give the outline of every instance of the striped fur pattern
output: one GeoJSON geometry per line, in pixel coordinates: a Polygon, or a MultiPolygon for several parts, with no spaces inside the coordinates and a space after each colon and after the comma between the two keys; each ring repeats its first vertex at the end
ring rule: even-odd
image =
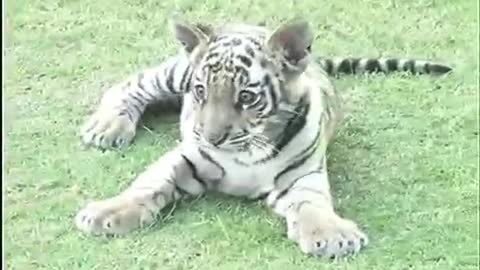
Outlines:
{"type": "Polygon", "coordinates": [[[316,60],[329,75],[350,74],[377,73],[388,73],[401,71],[410,73],[411,74],[424,74],[441,75],[450,72],[452,69],[448,66],[441,64],[428,61],[409,59],[383,58],[376,59],[374,58],[337,58],[331,59],[318,57],[316,60]]]}
{"type": "Polygon", "coordinates": [[[352,72],[373,71],[373,66],[382,71],[415,67],[415,71],[443,71],[439,66],[422,62],[370,60],[332,60],[311,58],[310,51],[313,36],[306,22],[291,21],[272,31],[262,27],[246,25],[226,25],[215,28],[176,22],[173,27],[176,39],[183,45],[183,53],[169,59],[157,67],[146,70],[113,87],[106,92],[97,111],[92,115],[83,128],[82,137],[85,144],[103,148],[127,146],[134,137],[137,123],[147,107],[168,100],[178,101],[181,96],[183,102],[180,118],[181,142],[138,176],[129,188],[116,196],[88,204],[76,215],[76,225],[81,231],[97,234],[121,234],[153,223],[160,212],[166,205],[185,197],[201,195],[209,191],[216,191],[232,195],[264,200],[269,207],[286,221],[288,238],[297,243],[304,253],[333,257],[356,253],[368,244],[367,235],[352,221],[342,217],[334,210],[329,184],[325,154],[327,147],[342,116],[339,98],[327,75],[348,71],[352,72]]]}

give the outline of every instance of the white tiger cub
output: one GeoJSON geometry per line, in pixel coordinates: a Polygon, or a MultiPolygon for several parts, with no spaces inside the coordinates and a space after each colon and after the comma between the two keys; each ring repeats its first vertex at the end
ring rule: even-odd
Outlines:
{"type": "Polygon", "coordinates": [[[272,32],[262,27],[246,25],[226,25],[214,28],[175,21],[173,25],[175,36],[183,46],[183,53],[171,58],[156,68],[146,70],[113,87],[106,92],[97,111],[83,127],[82,136],[84,143],[102,148],[127,146],[133,139],[139,119],[148,106],[160,101],[183,96],[181,116],[181,143],[140,174],[127,190],[112,198],[91,203],[79,212],[75,218],[77,227],[84,232],[95,233],[120,234],[152,223],[163,208],[173,201],[189,195],[200,195],[210,190],[251,198],[263,198],[272,209],[286,220],[289,239],[295,241],[304,253],[333,257],[356,253],[368,244],[367,235],[352,221],[341,217],[334,209],[329,185],[325,153],[341,115],[339,99],[327,75],[343,72],[406,70],[423,73],[446,73],[450,68],[426,62],[358,59],[335,61],[324,59],[314,61],[309,53],[313,38],[307,22],[296,20],[287,23],[272,32]]]}

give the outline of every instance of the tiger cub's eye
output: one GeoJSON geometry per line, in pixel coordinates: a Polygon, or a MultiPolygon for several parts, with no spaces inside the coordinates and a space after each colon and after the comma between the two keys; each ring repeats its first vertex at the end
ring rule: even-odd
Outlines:
{"type": "Polygon", "coordinates": [[[245,105],[249,105],[256,101],[258,95],[253,92],[245,90],[244,90],[240,92],[239,95],[238,99],[241,104],[245,105]]]}
{"type": "Polygon", "coordinates": [[[201,85],[196,85],[194,88],[195,96],[196,94],[197,98],[203,98],[205,94],[205,87],[201,85]]]}

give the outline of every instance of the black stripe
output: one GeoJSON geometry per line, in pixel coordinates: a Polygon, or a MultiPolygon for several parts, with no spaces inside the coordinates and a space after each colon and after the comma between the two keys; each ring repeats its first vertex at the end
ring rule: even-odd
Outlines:
{"type": "Polygon", "coordinates": [[[276,150],[266,157],[260,160],[254,162],[254,164],[264,163],[265,162],[276,157],[287,144],[302,130],[306,123],[306,117],[309,111],[309,103],[305,103],[304,98],[302,98],[298,106],[294,109],[295,115],[288,119],[287,123],[285,127],[279,137],[276,141],[274,145],[276,150]]]}
{"type": "Polygon", "coordinates": [[[208,24],[196,23],[195,26],[202,32],[207,35],[213,34],[212,33],[212,27],[209,25],[208,24]]]}
{"type": "Polygon", "coordinates": [[[130,92],[129,91],[128,96],[131,98],[135,100],[143,106],[147,105],[146,104],[146,101],[143,100],[135,95],[136,94],[138,93],[136,92],[130,92]]]}
{"type": "Polygon", "coordinates": [[[356,72],[361,59],[359,58],[352,58],[351,61],[351,65],[352,73],[355,74],[356,72]]]}
{"type": "Polygon", "coordinates": [[[266,199],[271,192],[272,191],[267,191],[269,192],[264,192],[260,193],[257,197],[253,198],[253,200],[262,200],[266,199]]]}
{"type": "Polygon", "coordinates": [[[216,42],[216,40],[214,44],[213,42],[213,44],[209,46],[208,51],[208,53],[212,53],[216,51],[224,45],[220,42],[216,42]]]}
{"type": "Polygon", "coordinates": [[[272,101],[271,111],[266,113],[268,115],[274,114],[277,111],[278,107],[278,99],[277,95],[275,91],[275,88],[272,82],[271,78],[267,73],[264,77],[263,83],[267,88],[271,97],[272,101]]]}
{"type": "Polygon", "coordinates": [[[177,184],[173,182],[173,179],[172,182],[168,182],[175,188],[172,191],[172,192],[171,196],[173,201],[175,197],[175,192],[178,192],[181,197],[186,196],[192,195],[193,194],[182,187],[178,186],[177,184]]]}
{"type": "Polygon", "coordinates": [[[227,39],[231,36],[225,35],[218,35],[220,36],[216,36],[213,41],[213,42],[217,42],[225,39],[227,39]]]}
{"type": "Polygon", "coordinates": [[[246,45],[245,48],[246,53],[251,57],[253,58],[255,57],[255,53],[254,51],[250,46],[246,45]]]}
{"type": "Polygon", "coordinates": [[[238,65],[234,67],[235,71],[235,73],[238,75],[236,76],[240,76],[247,77],[248,75],[248,70],[244,67],[238,65]]]}
{"type": "Polygon", "coordinates": [[[133,107],[140,117],[141,113],[142,115],[142,110],[138,107],[136,103],[132,102],[128,102],[130,101],[124,99],[123,101],[127,104],[127,108],[125,109],[129,110],[127,109],[132,109],[133,107]],[[129,105],[131,106],[128,106],[129,105]]]}
{"type": "Polygon", "coordinates": [[[143,89],[142,88],[143,92],[139,91],[136,92],[136,94],[142,98],[146,103],[148,103],[155,99],[152,95],[143,89]],[[148,96],[147,98],[144,94],[145,92],[148,96]]]}
{"type": "Polygon", "coordinates": [[[245,86],[247,87],[251,87],[252,88],[260,86],[261,82],[259,81],[253,83],[249,83],[245,86]]]}
{"type": "MultiPolygon", "coordinates": [[[[263,112],[267,106],[268,104],[268,103],[265,99],[262,104],[257,110],[258,111],[263,113],[263,112]]],[[[257,105],[258,107],[258,104],[257,105]]]]}
{"type": "Polygon", "coordinates": [[[233,44],[232,40],[227,41],[220,44],[224,47],[229,47],[233,45],[233,44]]]}
{"type": "Polygon", "coordinates": [[[222,65],[220,63],[216,62],[214,63],[212,63],[208,65],[208,67],[212,73],[218,72],[222,67],[222,65]]]}
{"type": "Polygon", "coordinates": [[[163,76],[166,78],[168,75],[168,73],[170,70],[168,66],[165,68],[164,68],[163,72],[163,76]]]}
{"type": "Polygon", "coordinates": [[[137,84],[138,88],[143,89],[141,90],[145,90],[144,86],[142,82],[142,81],[144,77],[144,73],[142,72],[140,72],[137,77],[137,84]]]}
{"type": "Polygon", "coordinates": [[[236,37],[232,39],[232,43],[234,46],[238,46],[242,44],[242,40],[240,38],[236,38],[236,37]]]}
{"type": "Polygon", "coordinates": [[[182,154],[181,156],[186,162],[188,166],[192,172],[192,175],[195,180],[201,184],[205,191],[207,188],[207,186],[205,182],[198,176],[198,172],[195,165],[194,165],[192,161],[190,161],[187,157],[182,154]]]}
{"type": "MultiPolygon", "coordinates": [[[[228,138],[229,134],[228,130],[224,135],[221,135],[223,136],[219,138],[217,137],[214,138],[216,139],[214,143],[211,143],[215,146],[217,146],[223,144],[228,138]]],[[[231,129],[231,128],[232,127],[228,128],[231,129]]]]}
{"type": "Polygon", "coordinates": [[[255,108],[261,101],[263,101],[261,97],[258,97],[255,102],[247,106],[248,110],[249,109],[255,108]]]}
{"type": "Polygon", "coordinates": [[[337,69],[337,73],[341,73],[352,74],[352,67],[349,59],[343,59],[339,65],[337,69]]]}
{"type": "Polygon", "coordinates": [[[205,181],[198,176],[198,172],[196,167],[191,160],[189,160],[186,156],[182,155],[181,155],[182,157],[186,162],[188,166],[192,172],[192,175],[195,180],[201,184],[204,189],[206,189],[207,185],[206,185],[205,181]]]}
{"type": "Polygon", "coordinates": [[[281,171],[274,177],[274,181],[275,185],[276,185],[279,178],[290,171],[295,169],[302,165],[305,161],[311,157],[315,152],[317,148],[318,144],[317,142],[320,135],[320,131],[317,131],[317,133],[314,139],[310,145],[305,148],[302,152],[297,155],[294,159],[296,159],[295,161],[281,171]]]}
{"type": "Polygon", "coordinates": [[[252,60],[249,58],[243,55],[238,55],[237,57],[242,63],[248,67],[251,67],[252,63],[252,60]]]}
{"type": "Polygon", "coordinates": [[[285,128],[282,133],[282,136],[278,140],[277,144],[274,146],[279,150],[283,149],[303,128],[306,123],[306,117],[309,111],[309,104],[304,104],[303,99],[294,111],[296,114],[289,119],[285,128]]]}
{"type": "Polygon", "coordinates": [[[450,72],[452,69],[453,68],[444,65],[436,64],[430,64],[430,68],[431,72],[439,74],[442,74],[450,72]]]}
{"type": "Polygon", "coordinates": [[[175,191],[176,189],[179,193],[184,194],[190,195],[192,194],[183,188],[175,184],[175,191]]]}
{"type": "MultiPolygon", "coordinates": [[[[150,99],[152,101],[157,99],[157,97],[145,89],[142,88],[143,91],[144,89],[144,92],[150,99]]],[[[151,84],[154,85],[155,85],[155,82],[151,81],[151,84]]]]}
{"type": "Polygon", "coordinates": [[[186,92],[184,93],[189,93],[191,89],[192,78],[193,74],[193,68],[188,72],[190,72],[184,91],[186,92]]]}
{"type": "Polygon", "coordinates": [[[260,42],[251,37],[246,37],[246,39],[250,41],[253,45],[254,44],[257,49],[258,49],[262,48],[262,44],[258,43],[260,42]]]}
{"type": "Polygon", "coordinates": [[[164,92],[166,91],[162,88],[160,80],[158,75],[160,74],[156,73],[155,74],[155,85],[158,91],[160,92],[164,92]]]}
{"type": "Polygon", "coordinates": [[[325,71],[328,73],[326,74],[332,75],[333,69],[333,61],[330,59],[324,59],[324,63],[325,65],[324,64],[325,71]]]}
{"type": "Polygon", "coordinates": [[[293,180],[286,188],[279,192],[277,196],[273,202],[272,203],[271,207],[274,208],[278,200],[279,200],[284,197],[297,182],[301,179],[305,177],[315,173],[319,173],[320,175],[321,171],[319,170],[314,170],[299,177],[293,180]]]}
{"type": "Polygon", "coordinates": [[[365,66],[365,71],[371,73],[376,73],[380,71],[381,71],[381,66],[378,59],[368,59],[365,66]]]}
{"type": "Polygon", "coordinates": [[[170,69],[167,77],[166,84],[167,88],[171,93],[175,93],[176,92],[173,85],[174,81],[174,77],[176,68],[177,66],[177,61],[170,69]]]}
{"type": "Polygon", "coordinates": [[[175,104],[176,108],[177,108],[181,109],[183,106],[183,96],[178,96],[177,95],[176,100],[177,103],[175,104]]]}
{"type": "Polygon", "coordinates": [[[403,68],[404,71],[409,71],[414,74],[415,72],[416,74],[415,65],[415,60],[409,60],[405,62],[403,68]]]}
{"type": "Polygon", "coordinates": [[[186,69],[185,69],[180,82],[180,90],[181,92],[185,92],[186,85],[188,80],[190,80],[190,76],[189,76],[191,68],[191,65],[188,65],[186,69]]]}
{"type": "Polygon", "coordinates": [[[207,153],[200,148],[198,148],[198,150],[201,156],[216,166],[221,170],[222,174],[221,178],[224,178],[226,173],[224,167],[222,166],[207,153]]]}
{"type": "Polygon", "coordinates": [[[432,72],[430,70],[430,65],[427,61],[424,65],[424,72],[428,74],[428,73],[432,72]]]}
{"type": "Polygon", "coordinates": [[[120,111],[119,116],[127,115],[127,116],[131,122],[134,122],[133,115],[126,109],[122,109],[124,110],[120,111]]]}
{"type": "Polygon", "coordinates": [[[207,62],[211,59],[218,56],[220,54],[217,52],[211,52],[206,56],[205,61],[207,62]]]}
{"type": "Polygon", "coordinates": [[[398,60],[396,59],[388,59],[387,61],[386,59],[387,72],[390,71],[396,71],[398,68],[398,60]]]}

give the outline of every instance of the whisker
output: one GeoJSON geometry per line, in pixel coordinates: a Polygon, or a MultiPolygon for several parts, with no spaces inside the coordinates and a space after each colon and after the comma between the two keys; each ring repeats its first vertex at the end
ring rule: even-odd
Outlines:
{"type": "Polygon", "coordinates": [[[258,141],[252,140],[251,145],[253,146],[262,152],[263,154],[268,155],[268,153],[264,146],[259,144],[258,145],[258,141]]]}
{"type": "Polygon", "coordinates": [[[259,142],[260,143],[262,148],[265,150],[268,148],[270,151],[278,153],[279,151],[273,144],[268,141],[271,140],[267,137],[261,134],[259,134],[252,137],[253,141],[257,142],[257,146],[259,142]]]}
{"type": "Polygon", "coordinates": [[[235,134],[231,136],[229,140],[232,141],[234,141],[238,139],[242,139],[247,136],[250,135],[246,132],[241,132],[236,134],[235,134]]]}
{"type": "Polygon", "coordinates": [[[297,116],[302,116],[304,115],[300,112],[298,112],[294,110],[287,108],[281,108],[283,109],[279,110],[280,111],[286,112],[297,116]]]}

